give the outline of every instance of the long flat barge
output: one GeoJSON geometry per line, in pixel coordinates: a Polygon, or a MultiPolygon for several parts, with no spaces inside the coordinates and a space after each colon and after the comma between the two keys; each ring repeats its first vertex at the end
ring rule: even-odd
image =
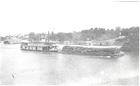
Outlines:
{"type": "Polygon", "coordinates": [[[73,54],[83,55],[98,56],[103,56],[111,58],[109,57],[116,57],[124,55],[123,54],[123,53],[122,51],[121,53],[120,46],[87,46],[75,45],[72,45],[68,46],[64,46],[62,50],[62,53],[73,54]]]}

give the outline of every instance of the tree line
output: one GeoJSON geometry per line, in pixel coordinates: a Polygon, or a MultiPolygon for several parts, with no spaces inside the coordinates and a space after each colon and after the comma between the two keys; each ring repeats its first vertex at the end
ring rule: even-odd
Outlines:
{"type": "Polygon", "coordinates": [[[123,36],[125,36],[125,39],[119,40],[120,41],[125,41],[124,46],[123,44],[122,50],[125,51],[133,53],[137,55],[138,53],[139,55],[139,27],[133,27],[125,29],[124,29],[121,31],[123,36]]]}
{"type": "MultiPolygon", "coordinates": [[[[63,33],[65,32],[55,33],[52,32],[46,33],[50,35],[46,37],[48,38],[47,39],[51,40],[64,41],[84,41],[99,40],[105,40],[112,39],[116,37],[120,36],[121,28],[119,27],[115,28],[117,29],[113,29],[97,28],[93,28],[95,29],[91,28],[87,30],[84,30],[77,32],[63,33]]],[[[41,38],[39,38],[41,34],[36,34],[32,32],[29,34],[29,38],[34,40],[38,40],[41,38]]]]}
{"type": "Polygon", "coordinates": [[[44,36],[44,38],[46,37],[47,39],[55,41],[91,41],[93,40],[102,41],[116,38],[120,36],[126,36],[127,38],[131,38],[131,34],[133,34],[133,36],[138,35],[139,27],[135,27],[125,28],[116,27],[115,29],[111,29],[99,28],[91,28],[87,30],[83,30],[78,32],[73,32],[67,33],[61,32],[59,33],[49,32],[45,34],[46,33],[41,33],[37,34],[33,33],[34,32],[29,33],[29,40],[39,40],[43,37],[40,36],[44,36]]]}

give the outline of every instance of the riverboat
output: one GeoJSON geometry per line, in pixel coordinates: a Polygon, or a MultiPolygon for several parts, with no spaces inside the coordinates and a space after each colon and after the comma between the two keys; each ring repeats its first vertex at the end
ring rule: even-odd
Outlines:
{"type": "Polygon", "coordinates": [[[55,43],[45,42],[22,42],[20,48],[22,49],[20,50],[34,51],[48,52],[57,52],[58,50],[57,45],[55,43]]]}

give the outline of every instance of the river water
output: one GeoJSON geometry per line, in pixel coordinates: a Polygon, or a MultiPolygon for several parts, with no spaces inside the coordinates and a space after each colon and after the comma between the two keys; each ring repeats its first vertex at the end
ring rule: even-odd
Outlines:
{"type": "Polygon", "coordinates": [[[127,54],[121,57],[114,59],[103,59],[92,56],[88,56],[72,55],[56,53],[45,53],[41,52],[25,51],[20,50],[20,45],[8,45],[0,44],[0,84],[5,85],[17,85],[21,84],[42,85],[67,85],[71,86],[76,85],[123,85],[138,85],[138,72],[139,62],[138,57],[132,56],[127,54]]]}

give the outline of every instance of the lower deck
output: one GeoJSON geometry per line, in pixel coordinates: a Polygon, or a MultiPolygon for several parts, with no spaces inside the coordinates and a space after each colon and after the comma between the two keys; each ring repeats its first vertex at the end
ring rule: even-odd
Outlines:
{"type": "Polygon", "coordinates": [[[25,45],[21,45],[21,49],[23,50],[36,51],[50,52],[57,52],[58,50],[56,46],[31,46],[25,45]]]}

